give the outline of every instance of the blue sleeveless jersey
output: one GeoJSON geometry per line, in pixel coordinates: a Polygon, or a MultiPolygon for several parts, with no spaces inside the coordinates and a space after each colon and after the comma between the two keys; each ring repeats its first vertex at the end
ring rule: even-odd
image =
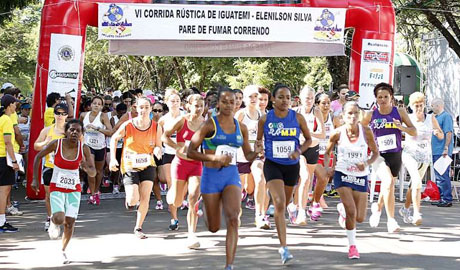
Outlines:
{"type": "Polygon", "coordinates": [[[215,150],[218,145],[226,145],[234,147],[241,147],[243,144],[243,138],[238,121],[235,118],[234,121],[236,128],[235,132],[230,134],[225,133],[220,126],[218,122],[217,116],[212,116],[212,120],[214,124],[215,130],[213,136],[209,138],[205,138],[202,144],[203,149],[215,150]]]}
{"type": "Polygon", "coordinates": [[[267,114],[264,126],[265,157],[270,160],[276,163],[286,165],[293,165],[298,163],[300,159],[293,160],[288,158],[288,154],[300,147],[299,137],[301,132],[299,124],[296,117],[296,112],[290,109],[289,110],[288,115],[284,118],[279,118],[275,115],[274,110],[270,110],[267,114]]]}

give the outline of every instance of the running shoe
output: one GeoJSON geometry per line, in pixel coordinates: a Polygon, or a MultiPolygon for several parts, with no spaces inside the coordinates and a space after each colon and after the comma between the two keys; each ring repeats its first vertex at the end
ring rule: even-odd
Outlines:
{"type": "Polygon", "coordinates": [[[267,230],[271,229],[271,224],[269,220],[269,215],[265,215],[263,219],[264,224],[265,225],[261,228],[267,230]]]}
{"type": "Polygon", "coordinates": [[[23,214],[23,212],[21,211],[13,205],[9,206],[11,207],[7,207],[6,212],[7,215],[12,216],[22,216],[23,214]]]}
{"type": "Polygon", "coordinates": [[[246,199],[248,194],[247,193],[244,189],[242,192],[241,200],[242,202],[246,199]]]}
{"type": "Polygon", "coordinates": [[[295,204],[291,203],[287,206],[287,210],[289,217],[290,224],[295,224],[296,219],[297,215],[297,206],[295,204]]]}
{"type": "Polygon", "coordinates": [[[351,245],[349,248],[348,257],[350,259],[359,259],[360,257],[360,256],[357,249],[355,245],[351,245]]]}
{"type": "Polygon", "coordinates": [[[202,209],[203,209],[203,200],[200,196],[200,199],[196,202],[194,206],[194,210],[198,217],[202,217],[204,213],[202,209]]]}
{"type": "Polygon", "coordinates": [[[19,208],[20,202],[18,201],[13,201],[11,202],[12,204],[15,208],[19,208]]]}
{"type": "Polygon", "coordinates": [[[93,205],[95,205],[96,204],[95,195],[90,195],[88,199],[88,204],[93,205]]]}
{"type": "Polygon", "coordinates": [[[192,249],[196,249],[200,248],[200,243],[198,239],[195,235],[189,235],[187,239],[187,248],[192,249]]]}
{"type": "Polygon", "coordinates": [[[47,232],[49,227],[50,227],[50,218],[47,218],[46,223],[45,221],[44,228],[45,232],[47,232]]]}
{"type": "Polygon", "coordinates": [[[187,210],[189,208],[188,201],[187,200],[183,200],[182,204],[180,208],[182,210],[187,210]]]}
{"type": "Polygon", "coordinates": [[[339,214],[338,221],[339,225],[344,229],[346,228],[346,214],[343,203],[339,203],[337,206],[337,210],[339,214]]]}
{"type": "Polygon", "coordinates": [[[67,256],[65,252],[63,250],[62,255],[63,264],[70,264],[70,261],[67,256]]]}
{"type": "Polygon", "coordinates": [[[280,247],[280,249],[278,251],[281,256],[281,260],[283,265],[289,264],[287,263],[293,259],[293,256],[289,251],[287,247],[280,247]]]}
{"type": "Polygon", "coordinates": [[[14,233],[19,231],[19,229],[15,227],[14,227],[8,223],[6,221],[3,226],[0,227],[0,232],[5,233],[14,233]]]}
{"type": "Polygon", "coordinates": [[[307,225],[307,221],[306,214],[305,210],[300,210],[299,212],[298,210],[297,216],[295,222],[296,225],[304,226],[307,225]]]}
{"type": "Polygon", "coordinates": [[[266,214],[270,216],[270,217],[274,217],[275,208],[274,205],[270,205],[267,210],[266,214]]]}
{"type": "Polygon", "coordinates": [[[170,225],[169,226],[169,230],[171,231],[175,231],[179,229],[179,221],[176,219],[171,219],[170,225]]]}
{"type": "Polygon", "coordinates": [[[107,177],[104,177],[103,181],[102,179],[102,186],[105,187],[109,187],[111,182],[109,180],[107,177]]]}
{"type": "Polygon", "coordinates": [[[247,209],[254,210],[255,210],[255,204],[254,199],[250,198],[248,198],[246,202],[245,208],[247,209]]]}
{"type": "Polygon", "coordinates": [[[157,200],[155,208],[157,210],[162,210],[164,209],[163,202],[162,200],[157,200]]]}
{"type": "Polygon", "coordinates": [[[313,221],[318,221],[322,214],[323,210],[323,209],[320,205],[320,203],[313,203],[313,205],[309,207],[311,212],[310,219],[313,221]]]}
{"type": "Polygon", "coordinates": [[[118,185],[114,185],[113,188],[112,194],[119,194],[120,193],[119,188],[119,186],[118,185]]]}
{"type": "Polygon", "coordinates": [[[329,197],[339,197],[339,196],[338,192],[334,189],[331,189],[328,194],[329,197]]]}
{"type": "Polygon", "coordinates": [[[422,223],[422,216],[423,215],[419,214],[414,213],[414,215],[409,217],[409,219],[410,223],[416,226],[420,226],[422,223]]]}
{"type": "Polygon", "coordinates": [[[397,222],[394,218],[389,218],[387,222],[387,229],[389,233],[398,233],[400,231],[400,227],[397,222]]]}
{"type": "Polygon", "coordinates": [[[100,205],[100,192],[99,192],[95,194],[94,197],[95,201],[95,205],[100,205]]]}
{"type": "Polygon", "coordinates": [[[370,227],[374,228],[378,227],[380,221],[381,211],[378,211],[378,205],[375,201],[371,206],[371,215],[369,219],[369,221],[370,227]]]}
{"type": "Polygon", "coordinates": [[[50,220],[50,225],[48,229],[48,234],[51,240],[54,240],[59,238],[60,232],[60,226],[55,224],[54,224],[52,220],[50,220]]]}
{"type": "Polygon", "coordinates": [[[313,200],[313,193],[309,192],[311,193],[308,193],[307,204],[311,204],[313,200]]]}
{"type": "Polygon", "coordinates": [[[404,206],[400,208],[399,213],[403,218],[403,222],[407,224],[410,223],[409,217],[410,219],[411,213],[410,208],[405,208],[404,206]]]}
{"type": "Polygon", "coordinates": [[[233,265],[228,265],[223,269],[226,270],[233,270],[233,268],[234,270],[233,265]]]}
{"type": "Polygon", "coordinates": [[[125,208],[130,211],[133,211],[138,209],[139,205],[139,203],[133,206],[131,206],[128,204],[129,203],[125,201],[125,208]]]}
{"type": "Polygon", "coordinates": [[[149,237],[145,236],[147,235],[143,233],[142,228],[138,228],[134,230],[134,234],[137,238],[142,239],[146,239],[149,237]]]}

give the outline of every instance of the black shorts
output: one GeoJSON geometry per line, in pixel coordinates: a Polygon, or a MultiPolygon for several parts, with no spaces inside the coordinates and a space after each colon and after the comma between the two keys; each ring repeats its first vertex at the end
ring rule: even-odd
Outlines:
{"type": "Polygon", "coordinates": [[[7,165],[6,157],[0,157],[0,186],[6,186],[15,184],[15,172],[13,168],[7,165]]]}
{"type": "Polygon", "coordinates": [[[306,158],[307,164],[311,165],[315,165],[318,163],[319,157],[319,145],[316,145],[316,146],[309,148],[304,152],[301,154],[306,158]]]}
{"type": "Polygon", "coordinates": [[[167,153],[163,154],[161,162],[162,163],[161,165],[171,164],[173,159],[174,159],[175,155],[171,154],[165,154],[167,153]]]}
{"type": "Polygon", "coordinates": [[[119,165],[120,163],[121,165],[122,150],[124,149],[120,148],[117,148],[116,151],[116,159],[119,165]]]}
{"type": "Polygon", "coordinates": [[[237,162],[238,173],[241,174],[247,174],[251,173],[251,168],[252,162],[237,162]]]}
{"type": "Polygon", "coordinates": [[[123,181],[124,185],[140,184],[141,182],[146,181],[151,181],[153,182],[156,177],[156,167],[152,166],[148,166],[147,168],[141,171],[133,172],[126,172],[123,176],[123,181]]]}
{"type": "Polygon", "coordinates": [[[386,164],[390,169],[393,177],[397,177],[399,173],[401,168],[402,160],[401,155],[402,157],[402,152],[393,152],[389,153],[380,153],[380,154],[384,159],[386,164]]]}
{"type": "Polygon", "coordinates": [[[53,168],[44,167],[42,171],[43,184],[46,186],[49,186],[52,178],[53,172],[53,168]]]}
{"type": "Polygon", "coordinates": [[[283,180],[286,186],[295,186],[297,183],[299,178],[300,164],[298,163],[291,165],[284,165],[276,163],[268,159],[266,159],[264,163],[263,171],[267,183],[272,180],[279,179],[283,180]]]}
{"type": "Polygon", "coordinates": [[[110,152],[110,148],[108,146],[106,149],[106,153],[109,153],[110,152]]]}
{"type": "Polygon", "coordinates": [[[91,154],[95,156],[95,161],[104,161],[106,157],[106,152],[104,147],[104,149],[96,150],[90,147],[89,146],[91,153],[91,154]]]}

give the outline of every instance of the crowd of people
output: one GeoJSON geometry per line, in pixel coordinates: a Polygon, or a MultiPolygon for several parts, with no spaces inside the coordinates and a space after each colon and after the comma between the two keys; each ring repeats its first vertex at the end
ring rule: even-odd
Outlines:
{"type": "MultiPolygon", "coordinates": [[[[58,239],[63,224],[62,256],[65,263],[69,262],[65,251],[74,231],[82,193],[89,194],[88,203],[96,207],[101,204],[101,188],[111,187],[113,193],[125,192],[125,207],[136,212],[134,235],[140,239],[148,238],[142,227],[148,214],[151,195],[156,199],[155,209],[160,210],[167,206],[171,216],[169,230],[179,230],[178,208],[187,206],[187,248],[194,249],[201,247],[196,233],[198,219],[202,218],[211,233],[220,230],[222,210],[227,228],[225,269],[233,269],[243,206],[254,211],[254,224],[259,229],[271,229],[270,215],[273,215],[280,244],[279,253],[283,265],[294,259],[287,246],[286,227],[286,211],[291,224],[306,226],[308,221],[318,221],[327,207],[327,196],[339,195],[341,201],[337,206],[339,224],[345,231],[349,242],[348,259],[360,258],[356,242],[356,227],[366,219],[370,174],[382,181],[378,201],[371,205],[370,227],[378,227],[383,207],[387,215],[387,231],[396,234],[400,229],[395,213],[395,183],[402,165],[406,167],[411,179],[405,204],[399,211],[404,223],[422,225],[421,201],[422,181],[429,165],[453,153],[454,134],[452,117],[445,111],[442,99],[431,100],[432,114],[427,114],[425,96],[418,91],[409,97],[410,112],[397,106],[392,85],[383,82],[375,86],[376,109],[368,111],[358,107],[359,94],[343,85],[333,95],[305,86],[296,97],[288,85],[277,83],[271,91],[261,86],[251,85],[242,90],[223,87],[203,93],[195,88],[179,91],[172,89],[159,93],[137,89],[124,92],[107,89],[103,95],[89,92],[78,105],[68,92],[63,98],[57,93],[50,93],[46,99],[47,108],[44,114],[44,127],[36,141],[29,141],[31,104],[26,100],[21,100],[21,91],[9,83],[2,86],[0,114],[0,232],[15,232],[19,230],[6,221],[6,214],[22,215],[10,200],[11,189],[27,161],[27,149],[31,147],[38,152],[33,161],[32,189],[38,193],[41,188],[45,189],[46,215],[45,228],[51,239],[58,239]],[[161,191],[167,191],[165,207],[161,191]]],[[[435,170],[436,182],[442,195],[438,207],[452,207],[450,170],[439,172],[435,170]]]]}

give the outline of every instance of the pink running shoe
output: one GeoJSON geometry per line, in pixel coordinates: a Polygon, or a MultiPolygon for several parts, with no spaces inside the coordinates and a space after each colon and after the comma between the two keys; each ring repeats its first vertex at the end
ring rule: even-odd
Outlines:
{"type": "Polygon", "coordinates": [[[202,217],[204,213],[203,210],[203,200],[200,196],[200,199],[195,203],[194,208],[195,213],[199,216],[197,217],[202,217]]]}
{"type": "Polygon", "coordinates": [[[311,212],[310,219],[313,221],[318,221],[322,214],[323,209],[322,208],[319,203],[313,203],[313,204],[310,208],[311,212]]]}
{"type": "Polygon", "coordinates": [[[95,197],[94,195],[90,195],[88,199],[88,204],[93,205],[95,205],[96,204],[95,197]]]}
{"type": "Polygon", "coordinates": [[[355,245],[351,245],[349,248],[348,257],[350,259],[359,259],[360,257],[359,253],[355,245]]]}
{"type": "Polygon", "coordinates": [[[93,204],[97,205],[100,205],[100,197],[99,193],[97,193],[94,195],[95,203],[93,204]]]}

